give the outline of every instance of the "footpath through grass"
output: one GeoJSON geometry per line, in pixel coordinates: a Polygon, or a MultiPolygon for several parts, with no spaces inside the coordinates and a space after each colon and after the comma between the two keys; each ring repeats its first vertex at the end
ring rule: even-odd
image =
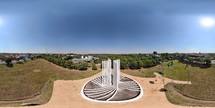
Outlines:
{"type": "Polygon", "coordinates": [[[13,101],[29,99],[33,98],[36,96],[43,94],[48,96],[46,100],[43,100],[47,102],[50,98],[51,94],[52,91],[46,92],[48,91],[44,91],[44,87],[48,87],[50,88],[45,90],[52,90],[53,84],[54,83],[48,83],[48,82],[60,79],[63,80],[75,80],[85,78],[93,75],[99,72],[97,71],[80,71],[65,69],[51,63],[47,61],[42,59],[37,59],[39,60],[29,61],[23,64],[16,64],[12,67],[7,67],[4,65],[0,65],[0,101],[13,101]],[[49,93],[49,95],[43,93],[41,92],[49,93]],[[52,84],[51,86],[45,84],[52,84]]]}

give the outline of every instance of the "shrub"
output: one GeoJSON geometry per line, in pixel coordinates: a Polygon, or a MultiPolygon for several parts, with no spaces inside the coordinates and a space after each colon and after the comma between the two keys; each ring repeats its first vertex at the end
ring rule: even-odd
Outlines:
{"type": "Polygon", "coordinates": [[[9,57],[8,56],[5,60],[6,64],[12,64],[12,59],[9,57]]]}
{"type": "Polygon", "coordinates": [[[81,63],[77,63],[77,69],[80,70],[87,70],[87,68],[88,64],[85,62],[81,63]]]}
{"type": "Polygon", "coordinates": [[[96,63],[92,63],[92,70],[97,70],[97,68],[95,64],[96,63]]]}
{"type": "Polygon", "coordinates": [[[71,66],[73,63],[73,62],[69,60],[64,63],[64,67],[69,68],[71,68],[71,66]]]}

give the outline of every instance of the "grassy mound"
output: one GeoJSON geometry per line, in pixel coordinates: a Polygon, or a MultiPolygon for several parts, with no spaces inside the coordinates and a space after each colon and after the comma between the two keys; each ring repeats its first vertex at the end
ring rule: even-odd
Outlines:
{"type": "MultiPolygon", "coordinates": [[[[47,61],[42,59],[37,59],[39,60],[29,61],[23,64],[16,64],[11,68],[4,65],[0,65],[0,101],[14,101],[30,99],[34,97],[38,96],[44,93],[48,93],[50,94],[50,92],[44,91],[44,87],[52,87],[45,84],[54,84],[52,83],[46,83],[52,81],[59,79],[66,80],[75,80],[85,78],[93,75],[99,72],[97,71],[80,71],[65,69],[51,63],[47,61]]],[[[48,101],[49,98],[50,98],[51,94],[48,98],[43,101],[48,101]]],[[[46,88],[46,90],[53,90],[49,88],[48,89],[46,88]]]]}
{"type": "Polygon", "coordinates": [[[193,83],[189,85],[179,84],[169,84],[167,89],[170,88],[174,88],[170,90],[175,90],[176,92],[181,94],[182,96],[177,95],[174,93],[173,93],[170,95],[167,94],[167,96],[170,101],[170,102],[182,105],[203,106],[201,105],[211,106],[211,104],[215,105],[214,103],[208,102],[209,101],[214,101],[215,103],[215,65],[213,65],[209,68],[202,68],[189,66],[186,70],[182,67],[184,67],[187,65],[177,62],[179,61],[174,61],[174,66],[171,68],[166,68],[168,67],[162,68],[161,68],[164,73],[167,74],[164,76],[175,79],[182,80],[191,79],[189,80],[193,83]],[[175,98],[170,98],[173,97],[175,98]],[[189,74],[189,78],[188,76],[189,74]]]}
{"type": "Polygon", "coordinates": [[[215,106],[215,101],[204,101],[196,99],[190,98],[186,96],[183,95],[175,90],[174,87],[175,84],[171,84],[173,83],[165,85],[165,88],[169,91],[165,92],[165,93],[167,97],[167,98],[171,103],[179,105],[188,106],[196,106],[207,107],[205,106],[210,107],[215,106]]]}
{"type": "Polygon", "coordinates": [[[190,85],[175,85],[174,88],[179,92],[186,96],[196,99],[210,101],[215,101],[215,66],[210,67],[212,68],[202,69],[196,67],[194,67],[198,69],[194,69],[197,71],[191,71],[190,73],[190,77],[192,84],[190,85]]]}

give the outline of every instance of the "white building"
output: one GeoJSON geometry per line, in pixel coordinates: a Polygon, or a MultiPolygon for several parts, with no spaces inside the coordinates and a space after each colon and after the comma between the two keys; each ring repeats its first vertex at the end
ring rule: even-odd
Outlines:
{"type": "Polygon", "coordinates": [[[211,60],[211,64],[215,64],[215,60],[211,60]]]}

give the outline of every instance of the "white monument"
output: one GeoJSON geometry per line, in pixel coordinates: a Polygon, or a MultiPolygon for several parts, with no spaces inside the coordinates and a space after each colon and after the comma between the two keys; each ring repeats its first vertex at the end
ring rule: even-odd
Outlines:
{"type": "Polygon", "coordinates": [[[113,62],[109,59],[105,61],[102,61],[102,76],[97,77],[92,79],[85,84],[82,88],[81,92],[81,96],[86,99],[95,102],[129,102],[134,101],[142,97],[143,95],[143,90],[139,84],[137,82],[130,78],[122,76],[120,76],[120,60],[113,60],[113,62]],[[125,94],[130,94],[128,95],[123,95],[125,94]],[[112,68],[113,66],[113,70],[112,68]]]}
{"type": "Polygon", "coordinates": [[[111,70],[112,63],[110,59],[106,60],[108,61],[102,61],[102,86],[111,86],[109,85],[115,86],[113,87],[117,89],[118,88],[118,84],[120,80],[120,60],[114,60],[113,63],[113,73],[112,72],[112,68],[111,70]],[[113,78],[112,79],[112,74],[113,74],[113,78]]]}
{"type": "Polygon", "coordinates": [[[102,86],[106,86],[111,85],[111,60],[109,59],[106,61],[102,61],[102,86]]]}
{"type": "Polygon", "coordinates": [[[118,85],[120,81],[120,60],[114,60],[113,63],[113,72],[114,70],[113,75],[113,86],[117,89],[118,89],[118,85]]]}

